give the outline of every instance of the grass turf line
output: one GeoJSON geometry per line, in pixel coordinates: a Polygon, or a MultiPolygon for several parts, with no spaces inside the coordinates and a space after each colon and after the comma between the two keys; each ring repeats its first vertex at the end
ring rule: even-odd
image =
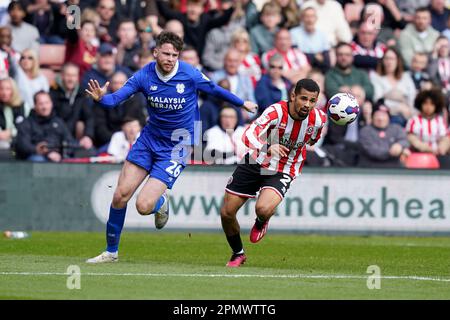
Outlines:
{"type": "Polygon", "coordinates": [[[99,254],[104,247],[104,233],[46,232],[33,232],[31,238],[22,240],[0,239],[0,297],[4,299],[450,299],[450,238],[319,236],[315,235],[277,234],[270,233],[259,244],[250,244],[245,233],[243,238],[248,260],[242,268],[228,269],[224,267],[230,255],[225,238],[221,233],[165,232],[123,232],[118,263],[92,266],[84,263],[85,259],[99,254]],[[69,290],[66,286],[67,277],[66,270],[69,265],[78,265],[81,269],[81,290],[69,290]],[[381,290],[369,290],[366,285],[367,278],[366,270],[369,265],[378,265],[381,269],[381,290]],[[437,280],[406,278],[388,278],[392,276],[433,278],[437,280]],[[41,275],[35,273],[50,273],[41,275]]]}

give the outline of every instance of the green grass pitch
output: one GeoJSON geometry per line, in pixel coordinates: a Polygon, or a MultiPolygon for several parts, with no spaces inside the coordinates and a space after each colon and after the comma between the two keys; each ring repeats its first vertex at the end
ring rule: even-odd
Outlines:
{"type": "Polygon", "coordinates": [[[450,238],[438,237],[379,237],[331,236],[276,233],[270,231],[259,244],[249,244],[247,232],[242,235],[248,258],[247,262],[242,268],[230,269],[224,267],[230,255],[225,238],[221,233],[183,232],[131,232],[124,230],[118,264],[86,265],[84,260],[100,253],[104,246],[104,233],[50,232],[34,232],[29,239],[0,239],[0,299],[220,299],[420,299],[450,299],[450,238]],[[80,289],[67,289],[67,267],[76,264],[81,270],[80,289]],[[380,289],[368,290],[367,267],[376,264],[381,270],[380,289]]]}

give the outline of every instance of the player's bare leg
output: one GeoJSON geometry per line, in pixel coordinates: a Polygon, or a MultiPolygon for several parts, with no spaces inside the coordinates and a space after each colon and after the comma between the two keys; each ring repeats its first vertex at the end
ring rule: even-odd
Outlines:
{"type": "Polygon", "coordinates": [[[128,202],[136,190],[148,174],[146,170],[128,161],[125,161],[120,174],[117,186],[114,193],[106,229],[107,250],[97,256],[88,260],[85,262],[93,264],[118,261],[118,247],[120,239],[120,235],[123,227],[126,211],[126,207],[128,202]]]}
{"type": "Polygon", "coordinates": [[[158,179],[150,177],[147,181],[137,197],[136,207],[138,211],[141,215],[148,215],[155,212],[155,225],[157,229],[162,229],[167,222],[169,215],[168,211],[169,209],[169,203],[168,196],[166,192],[167,188],[167,185],[158,179]]]}
{"type": "Polygon", "coordinates": [[[232,267],[237,267],[244,263],[246,259],[243,248],[242,241],[240,237],[240,226],[237,220],[236,215],[238,211],[247,200],[247,198],[237,196],[226,192],[224,197],[224,201],[221,208],[221,218],[222,226],[228,242],[233,252],[233,254],[230,260],[227,264],[227,266],[232,267]]]}
{"type": "Polygon", "coordinates": [[[119,177],[118,184],[115,190],[112,203],[112,207],[116,209],[120,209],[125,207],[138,187],[146,177],[148,173],[145,169],[130,162],[126,160],[125,161],[119,177]]]}
{"type": "Polygon", "coordinates": [[[250,233],[250,241],[254,243],[258,242],[263,238],[267,231],[268,225],[269,220],[274,213],[276,208],[282,200],[282,198],[277,192],[272,189],[268,188],[263,188],[261,191],[255,206],[255,209],[257,217],[254,225],[250,233]]]}

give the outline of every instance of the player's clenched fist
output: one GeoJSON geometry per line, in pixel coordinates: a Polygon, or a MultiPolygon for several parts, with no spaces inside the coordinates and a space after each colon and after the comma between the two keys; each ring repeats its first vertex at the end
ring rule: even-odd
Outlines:
{"type": "Polygon", "coordinates": [[[258,105],[250,101],[245,101],[243,106],[241,107],[243,108],[247,111],[252,113],[256,113],[257,109],[258,109],[258,105]]]}

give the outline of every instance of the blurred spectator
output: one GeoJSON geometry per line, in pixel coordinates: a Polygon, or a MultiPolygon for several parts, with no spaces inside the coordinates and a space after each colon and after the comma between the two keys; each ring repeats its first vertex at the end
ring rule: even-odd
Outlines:
{"type": "Polygon", "coordinates": [[[183,25],[185,33],[184,40],[185,43],[192,46],[197,49],[200,57],[202,56],[205,45],[206,34],[211,30],[215,28],[218,28],[228,23],[232,15],[234,10],[232,2],[226,2],[222,3],[223,13],[215,16],[214,12],[204,12],[203,9],[204,0],[187,0],[186,13],[183,13],[170,9],[165,1],[157,0],[158,8],[162,16],[167,19],[175,19],[180,21],[183,25]]]}
{"type": "Polygon", "coordinates": [[[229,22],[221,27],[212,29],[206,36],[205,47],[203,52],[202,61],[206,68],[211,71],[216,71],[223,68],[223,61],[225,53],[229,49],[232,36],[235,31],[240,29],[245,26],[245,19],[243,9],[238,1],[235,9],[229,22]]]}
{"type": "Polygon", "coordinates": [[[352,36],[349,25],[345,18],[344,12],[342,7],[336,0],[311,0],[304,2],[302,10],[308,7],[313,7],[316,11],[318,18],[316,28],[327,35],[329,44],[333,46],[340,42],[351,42],[352,36]]]}
{"type": "Polygon", "coordinates": [[[355,40],[352,43],[352,47],[354,58],[354,66],[358,68],[369,70],[375,70],[377,66],[379,59],[382,58],[387,48],[383,43],[377,41],[378,30],[366,21],[361,23],[360,23],[355,40]]]}
{"type": "MultiPolygon", "coordinates": [[[[373,109],[372,102],[366,99],[366,94],[364,90],[361,86],[357,85],[353,85],[350,89],[350,93],[355,97],[360,108],[360,113],[357,120],[358,124],[360,127],[368,124],[371,124],[372,120],[372,113],[373,109]]],[[[354,126],[353,124],[349,124],[350,127],[354,126]]]]}
{"type": "Polygon", "coordinates": [[[354,85],[360,85],[365,90],[367,100],[372,100],[373,96],[373,87],[366,72],[353,66],[353,54],[351,45],[347,43],[339,43],[336,47],[336,65],[327,72],[325,76],[325,88],[327,97],[330,98],[335,94],[339,92],[350,92],[350,87],[354,85]]]}
{"type": "MultiPolygon", "coordinates": [[[[320,91],[319,96],[316,103],[316,107],[321,110],[327,113],[326,107],[327,105],[328,100],[326,95],[325,94],[325,77],[323,73],[318,69],[313,69],[308,73],[307,77],[313,80],[319,85],[320,91]]],[[[321,140],[325,135],[325,133],[322,129],[321,140]]]]}
{"type": "MultiPolygon", "coordinates": [[[[106,151],[107,145],[111,139],[113,133],[120,131],[124,119],[128,116],[138,119],[142,126],[144,125],[146,121],[143,109],[146,105],[146,102],[144,98],[141,94],[135,94],[117,107],[110,109],[106,109],[102,107],[97,103],[95,103],[93,108],[95,121],[95,140],[94,142],[97,147],[103,147],[104,150],[100,149],[100,152],[106,151]]],[[[121,88],[128,78],[128,77],[125,73],[118,71],[111,78],[111,83],[109,87],[111,94],[121,88]]]]}
{"type": "Polygon", "coordinates": [[[141,19],[150,19],[157,18],[159,14],[156,4],[154,0],[145,0],[141,1],[131,0],[126,1],[117,1],[120,5],[120,13],[121,15],[130,19],[134,21],[141,19]]]}
{"type": "Polygon", "coordinates": [[[266,2],[262,8],[260,15],[260,23],[255,26],[250,30],[250,34],[251,46],[253,52],[260,56],[265,52],[271,49],[273,46],[275,34],[278,32],[279,28],[278,26],[282,19],[280,6],[278,4],[271,2],[266,2]]]}
{"type": "Polygon", "coordinates": [[[209,163],[210,162],[217,164],[234,164],[238,163],[246,152],[246,148],[242,140],[242,136],[244,131],[244,127],[238,125],[236,108],[227,107],[221,108],[219,123],[205,132],[204,134],[207,142],[205,150],[205,162],[209,163]]]}
{"type": "Polygon", "coordinates": [[[174,19],[167,21],[167,22],[164,28],[165,32],[166,31],[172,32],[179,36],[180,38],[184,39],[184,37],[185,33],[183,24],[179,21],[175,19],[174,19]]]}
{"type": "Polygon", "coordinates": [[[140,135],[140,132],[142,128],[140,123],[138,119],[130,117],[124,117],[123,123],[121,127],[121,131],[115,132],[112,136],[107,151],[107,153],[115,157],[115,162],[124,162],[132,146],[140,135]]]}
{"type": "Polygon", "coordinates": [[[21,57],[11,48],[12,38],[11,30],[9,26],[0,27],[0,77],[2,78],[10,76],[14,77],[16,72],[15,68],[15,60],[18,60],[18,56],[21,57]]]}
{"type": "Polygon", "coordinates": [[[203,71],[203,66],[200,64],[200,60],[197,52],[194,47],[189,46],[185,46],[181,52],[179,58],[179,60],[183,61],[198,69],[199,71],[203,71]]]}
{"type": "Polygon", "coordinates": [[[37,92],[42,91],[49,92],[49,84],[47,78],[42,74],[40,70],[40,66],[37,53],[32,49],[26,49],[22,52],[16,74],[15,79],[19,87],[19,90],[24,101],[30,106],[34,106],[34,96],[37,92]]]}
{"type": "Polygon", "coordinates": [[[28,3],[26,7],[27,19],[32,25],[36,26],[39,32],[40,36],[40,43],[57,44],[64,44],[64,39],[59,35],[60,31],[58,28],[61,24],[60,21],[66,18],[61,14],[60,5],[56,3],[46,0],[35,0],[28,3]]]}
{"type": "Polygon", "coordinates": [[[298,6],[296,0],[274,0],[281,6],[282,20],[279,27],[289,29],[298,26],[299,7],[298,6]]]}
{"type": "Polygon", "coordinates": [[[152,52],[142,49],[141,50],[138,54],[138,63],[139,69],[141,69],[147,64],[155,60],[152,52]]]}
{"type": "Polygon", "coordinates": [[[450,16],[450,10],[446,6],[445,0],[430,0],[430,4],[429,9],[431,13],[431,24],[434,29],[440,32],[441,32],[445,30],[447,26],[447,21],[450,16]]]}
{"type": "Polygon", "coordinates": [[[330,50],[331,48],[325,33],[317,29],[316,25],[317,21],[317,15],[316,10],[312,7],[307,7],[301,11],[301,18],[300,16],[301,25],[293,28],[290,31],[293,45],[302,50],[306,55],[313,68],[319,68],[324,74],[330,67],[330,50]]]}
{"type": "Polygon", "coordinates": [[[431,16],[430,11],[426,8],[420,8],[416,10],[413,23],[409,23],[401,33],[399,39],[399,46],[405,65],[409,68],[414,52],[422,52],[430,54],[433,50],[436,40],[439,36],[439,32],[432,28],[431,23],[431,16]]]}
{"type": "Polygon", "coordinates": [[[30,108],[25,106],[20,96],[19,91],[15,82],[12,78],[8,77],[0,80],[0,159],[5,159],[3,158],[11,159],[11,146],[17,134],[16,122],[23,121],[24,117],[29,116],[30,108]]]}
{"type": "MultiPolygon", "coordinates": [[[[380,4],[376,3],[367,3],[362,10],[361,15],[360,23],[366,23],[372,26],[372,27],[378,31],[377,40],[387,46],[395,46],[397,43],[397,37],[394,33],[393,28],[389,24],[385,22],[385,18],[383,8],[380,4]]],[[[394,30],[396,27],[394,25],[394,30]]]]}
{"type": "Polygon", "coordinates": [[[97,61],[95,65],[88,71],[84,75],[81,82],[81,89],[85,90],[90,79],[96,80],[102,85],[108,81],[115,72],[120,71],[124,73],[129,77],[132,75],[131,71],[127,68],[116,64],[117,49],[107,43],[103,43],[100,47],[97,53],[97,61]]]}
{"type": "Polygon", "coordinates": [[[268,62],[271,56],[277,53],[281,55],[284,59],[283,76],[290,80],[292,83],[296,83],[299,80],[305,77],[309,71],[310,71],[311,67],[305,54],[298,48],[292,47],[292,42],[290,32],[286,29],[281,29],[276,33],[274,44],[274,48],[270,50],[263,54],[262,59],[262,63],[266,70],[268,67],[268,62]]]}
{"type": "MultiPolygon", "coordinates": [[[[219,120],[219,115],[220,109],[226,106],[230,106],[229,104],[222,100],[216,98],[210,95],[208,95],[203,103],[200,108],[200,118],[202,126],[202,133],[204,134],[207,130],[211,128],[217,124],[219,120]]],[[[226,78],[221,80],[216,83],[226,90],[230,90],[230,83],[226,78]]],[[[230,105],[236,109],[238,116],[238,121],[239,125],[244,125],[242,114],[238,108],[230,105]]]]}
{"type": "Polygon", "coordinates": [[[414,15],[417,8],[429,6],[430,0],[417,0],[413,1],[409,0],[395,0],[395,2],[403,17],[405,21],[410,22],[414,19],[414,15]]]}
{"type": "Polygon", "coordinates": [[[152,50],[156,45],[156,43],[154,37],[154,30],[148,22],[144,19],[140,19],[137,23],[137,28],[139,39],[139,45],[141,49],[147,51],[151,52],[152,50]]]}
{"type": "Polygon", "coordinates": [[[128,68],[133,71],[138,71],[138,53],[140,49],[140,45],[137,36],[137,32],[135,24],[133,20],[129,19],[123,19],[119,24],[117,32],[118,42],[117,47],[117,51],[116,62],[117,64],[128,68]]]}
{"type": "Polygon", "coordinates": [[[372,72],[370,75],[371,80],[374,87],[374,101],[377,101],[383,98],[385,104],[390,110],[391,118],[391,122],[405,126],[406,122],[414,113],[413,105],[416,92],[415,86],[409,74],[404,72],[403,62],[398,51],[393,47],[389,47],[384,56],[380,61],[377,68],[377,72],[372,72]]]}
{"type": "Polygon", "coordinates": [[[247,30],[249,30],[257,24],[258,22],[259,15],[258,10],[253,0],[242,0],[240,1],[243,7],[243,9],[245,13],[245,18],[246,24],[245,26],[247,30]]]}
{"type": "Polygon", "coordinates": [[[413,57],[410,70],[406,72],[410,75],[410,76],[414,83],[415,87],[417,91],[424,90],[428,90],[432,88],[433,83],[429,74],[427,71],[428,61],[428,57],[426,53],[416,52],[413,57]]]}
{"type": "Polygon", "coordinates": [[[437,89],[421,91],[415,99],[414,106],[421,112],[409,120],[406,127],[406,130],[408,134],[408,139],[411,144],[413,151],[424,152],[430,152],[438,156],[442,156],[448,154],[450,147],[450,139],[447,122],[442,115],[445,105],[444,95],[437,89]]]}
{"type": "Polygon", "coordinates": [[[449,41],[445,36],[441,36],[437,39],[430,62],[428,66],[428,70],[431,78],[435,83],[440,85],[446,94],[450,96],[450,55],[449,57],[450,47],[449,41]]]}
{"type": "Polygon", "coordinates": [[[78,140],[80,145],[86,149],[90,149],[93,147],[94,131],[94,120],[91,101],[85,97],[79,86],[79,69],[77,65],[71,63],[67,63],[63,67],[60,77],[56,77],[56,85],[49,91],[53,102],[55,114],[64,121],[71,134],[78,140]]]}
{"type": "Polygon", "coordinates": [[[71,135],[63,120],[56,116],[53,112],[53,106],[52,101],[48,93],[39,90],[34,97],[34,108],[28,117],[20,123],[18,123],[18,131],[16,145],[17,158],[37,162],[59,162],[63,159],[64,145],[72,146],[78,145],[71,135]]]}
{"type": "Polygon", "coordinates": [[[258,81],[255,91],[255,95],[259,108],[258,112],[260,114],[269,106],[282,100],[288,100],[289,96],[289,91],[292,85],[290,81],[282,75],[284,60],[280,54],[276,53],[269,58],[268,72],[258,81]]]}
{"type": "MultiPolygon", "coordinates": [[[[224,69],[214,72],[211,76],[213,81],[217,82],[223,79],[227,79],[230,84],[230,91],[236,95],[244,101],[248,100],[253,102],[257,102],[254,95],[254,90],[252,82],[249,76],[240,74],[238,72],[242,59],[241,55],[239,51],[235,49],[229,49],[226,54],[224,58],[224,69]]],[[[251,114],[242,109],[241,111],[244,121],[250,120],[251,114]]]]}
{"type": "Polygon", "coordinates": [[[261,61],[258,55],[257,55],[251,51],[250,41],[250,37],[248,33],[245,29],[240,28],[235,31],[232,35],[231,40],[231,48],[237,49],[242,55],[243,59],[239,67],[239,73],[242,74],[247,75],[251,78],[254,88],[257,82],[261,77],[262,73],[261,61]]]}
{"type": "Polygon", "coordinates": [[[381,25],[376,27],[383,29],[384,28],[388,28],[394,31],[402,29],[406,26],[407,22],[404,18],[402,14],[394,0],[375,0],[375,2],[382,7],[383,15],[383,19],[381,25]]]}
{"type": "Polygon", "coordinates": [[[8,11],[10,18],[10,22],[9,26],[12,32],[12,43],[11,45],[14,50],[18,52],[21,52],[26,49],[31,48],[37,51],[39,50],[39,37],[40,37],[38,29],[32,25],[24,21],[26,14],[25,9],[20,1],[11,1],[8,7],[8,11]]]}
{"type": "Polygon", "coordinates": [[[117,41],[116,35],[120,19],[120,13],[116,11],[116,5],[114,0],[99,0],[97,5],[96,10],[100,18],[100,23],[97,30],[97,34],[102,43],[103,42],[116,43],[117,41]]]}
{"type": "Polygon", "coordinates": [[[68,31],[67,36],[65,59],[65,63],[70,62],[79,66],[80,78],[81,80],[85,73],[92,68],[93,65],[96,61],[96,56],[99,44],[99,40],[96,36],[96,27],[93,21],[89,20],[86,20],[82,22],[79,30],[73,29],[68,31]]]}
{"type": "Polygon", "coordinates": [[[402,166],[402,159],[410,155],[408,139],[404,130],[400,125],[390,123],[390,119],[389,108],[381,103],[375,106],[372,117],[372,123],[364,127],[360,130],[359,139],[358,143],[360,148],[360,153],[358,165],[362,167],[374,168],[379,167],[387,167],[398,168],[402,166]]]}

